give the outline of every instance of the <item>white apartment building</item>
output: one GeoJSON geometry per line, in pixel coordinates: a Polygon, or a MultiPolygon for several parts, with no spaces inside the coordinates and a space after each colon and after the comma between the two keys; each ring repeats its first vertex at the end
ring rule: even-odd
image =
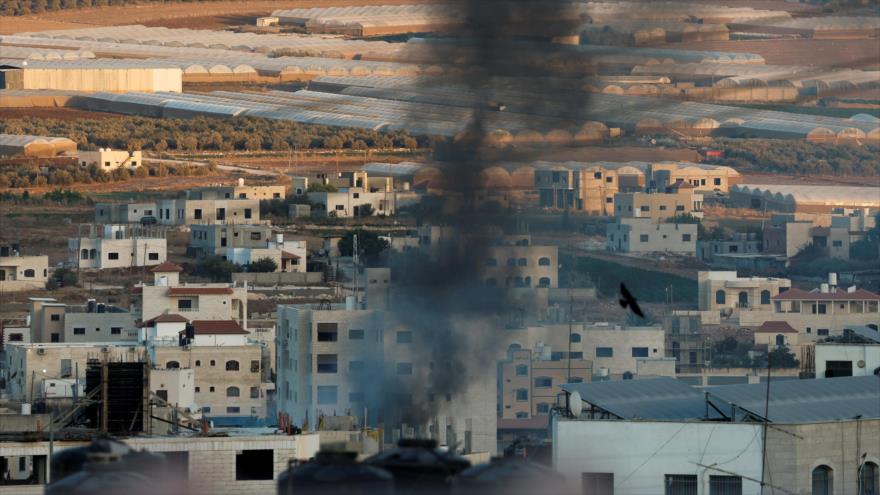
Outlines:
{"type": "Polygon", "coordinates": [[[621,218],[606,226],[606,246],[609,251],[636,253],[663,252],[687,255],[695,255],[698,229],[697,224],[671,223],[656,223],[648,218],[621,218]]]}
{"type": "Polygon", "coordinates": [[[789,279],[770,277],[739,277],[736,271],[699,271],[698,276],[698,305],[700,311],[713,313],[712,317],[716,319],[720,316],[728,317],[733,316],[737,317],[744,312],[750,312],[745,317],[749,321],[755,321],[761,318],[770,317],[773,310],[772,298],[787,290],[792,286],[789,279]]]}
{"type": "Polygon", "coordinates": [[[10,292],[40,289],[44,288],[48,278],[48,256],[44,255],[21,255],[17,245],[13,246],[0,246],[0,292],[10,292]]]}
{"type": "Polygon", "coordinates": [[[110,172],[118,168],[135,169],[143,164],[141,151],[112,150],[109,148],[101,148],[96,151],[77,151],[77,160],[82,167],[95,166],[105,172],[110,172]]]}
{"type": "Polygon", "coordinates": [[[103,231],[99,233],[92,229],[92,235],[85,237],[69,238],[68,243],[69,261],[77,267],[85,269],[104,269],[159,265],[167,260],[167,240],[158,230],[140,227],[131,227],[127,225],[103,225],[103,231]]]}
{"type": "Polygon", "coordinates": [[[150,269],[154,276],[153,285],[142,284],[133,288],[135,298],[134,307],[132,312],[140,316],[141,321],[146,321],[165,313],[179,314],[190,320],[234,320],[243,326],[247,325],[247,288],[233,284],[219,283],[190,284],[179,282],[179,274],[183,268],[167,262],[150,269]]]}

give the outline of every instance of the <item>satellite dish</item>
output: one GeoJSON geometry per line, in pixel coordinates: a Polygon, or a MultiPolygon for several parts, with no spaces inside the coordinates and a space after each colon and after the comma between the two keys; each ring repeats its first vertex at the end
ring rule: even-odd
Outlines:
{"type": "Polygon", "coordinates": [[[576,390],[569,395],[569,408],[571,413],[573,417],[578,418],[581,413],[583,408],[583,404],[581,396],[576,390]]]}

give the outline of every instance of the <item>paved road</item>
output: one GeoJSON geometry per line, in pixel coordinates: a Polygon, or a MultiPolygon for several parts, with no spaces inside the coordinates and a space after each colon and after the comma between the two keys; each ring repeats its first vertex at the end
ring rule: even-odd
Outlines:
{"type": "MultiPolygon", "coordinates": [[[[241,172],[253,175],[268,177],[276,177],[278,175],[276,172],[259,169],[228,165],[219,165],[216,167],[220,170],[241,172]]],[[[172,164],[180,165],[183,164],[195,166],[208,166],[207,162],[196,161],[178,160],[151,158],[145,158],[145,162],[172,164]]]]}

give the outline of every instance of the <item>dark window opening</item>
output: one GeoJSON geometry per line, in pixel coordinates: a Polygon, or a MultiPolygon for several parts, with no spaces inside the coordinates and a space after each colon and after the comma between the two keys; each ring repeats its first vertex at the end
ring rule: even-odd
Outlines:
{"type": "Polygon", "coordinates": [[[235,480],[272,480],[274,477],[274,451],[271,449],[263,450],[244,450],[239,454],[236,455],[236,467],[235,480]]]}
{"type": "Polygon", "coordinates": [[[318,340],[320,342],[336,342],[338,334],[338,327],[337,323],[317,323],[318,340]]]}

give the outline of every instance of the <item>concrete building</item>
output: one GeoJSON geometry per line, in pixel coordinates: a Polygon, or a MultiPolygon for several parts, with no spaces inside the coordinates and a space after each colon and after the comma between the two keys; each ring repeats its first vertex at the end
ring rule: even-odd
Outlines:
{"type": "Polygon", "coordinates": [[[33,402],[38,399],[45,399],[50,392],[52,380],[71,380],[75,383],[84,382],[87,362],[91,359],[123,361],[137,361],[143,359],[143,349],[135,344],[85,343],[32,343],[30,344],[11,344],[5,347],[6,361],[2,371],[6,386],[7,397],[14,401],[25,402],[33,402]]]}
{"type": "Polygon", "coordinates": [[[609,251],[615,251],[633,253],[663,252],[687,255],[695,255],[698,228],[696,224],[672,223],[654,223],[651,219],[643,218],[623,218],[607,225],[606,230],[606,246],[609,251]]]}
{"type": "Polygon", "coordinates": [[[758,255],[763,252],[763,240],[759,238],[757,233],[735,233],[732,239],[722,240],[698,240],[697,245],[697,256],[699,260],[712,266],[725,267],[729,266],[733,260],[744,255],[749,256],[754,255],[758,255]]]}
{"type": "Polygon", "coordinates": [[[105,172],[110,172],[118,168],[135,169],[143,164],[142,151],[111,150],[110,148],[101,148],[96,151],[79,151],[77,154],[77,161],[82,167],[95,166],[105,172]]]}
{"type": "Polygon", "coordinates": [[[234,320],[245,328],[247,324],[247,288],[233,284],[217,283],[196,284],[180,283],[179,274],[183,268],[166,262],[150,269],[154,276],[153,285],[142,284],[134,288],[132,292],[135,297],[134,306],[132,312],[138,315],[141,321],[146,321],[165,313],[180,314],[191,320],[234,320]]]}
{"type": "Polygon", "coordinates": [[[243,418],[261,419],[266,417],[268,393],[273,388],[264,365],[268,360],[268,352],[264,357],[262,345],[248,342],[249,332],[232,320],[206,320],[180,321],[180,315],[165,314],[145,323],[148,336],[157,335],[155,339],[147,338],[146,345],[152,367],[162,370],[189,369],[193,371],[193,385],[194,401],[203,415],[212,419],[215,423],[236,424],[243,418]],[[178,339],[171,340],[167,334],[176,330],[178,339]],[[193,337],[187,336],[188,330],[193,337]]]}
{"type": "Polygon", "coordinates": [[[358,188],[341,189],[337,192],[309,192],[308,197],[313,204],[312,213],[321,216],[341,218],[353,218],[372,215],[394,215],[398,207],[418,203],[419,195],[414,192],[383,191],[371,192],[365,192],[358,188]]]}
{"type": "Polygon", "coordinates": [[[100,233],[94,225],[89,236],[68,239],[69,260],[75,267],[86,269],[109,269],[159,265],[167,260],[167,240],[159,229],[118,224],[119,225],[104,225],[100,233]]]}
{"type": "Polygon", "coordinates": [[[819,342],[815,344],[815,375],[817,379],[831,378],[845,376],[870,376],[880,374],[880,341],[868,343],[819,342]]]}
{"type": "Polygon", "coordinates": [[[619,193],[615,195],[614,214],[616,218],[648,218],[657,223],[663,222],[673,217],[686,215],[702,219],[702,205],[703,195],[695,193],[693,187],[679,187],[673,192],[659,193],[619,193]]]}
{"type": "Polygon", "coordinates": [[[77,307],[67,306],[63,318],[64,328],[62,342],[69,343],[133,343],[138,341],[138,331],[135,315],[119,308],[103,304],[99,305],[92,300],[86,307],[77,307]]]}
{"type": "Polygon", "coordinates": [[[19,245],[2,245],[0,249],[0,292],[11,292],[31,290],[44,288],[48,279],[48,266],[49,260],[47,255],[22,255],[19,251],[19,245]]]}
{"type": "Polygon", "coordinates": [[[865,239],[868,231],[876,226],[876,215],[867,209],[845,209],[832,213],[797,213],[772,215],[770,223],[763,227],[763,249],[768,253],[782,254],[790,258],[811,245],[819,250],[820,254],[829,257],[848,260],[850,255],[850,248],[853,243],[865,239]]]}
{"type": "Polygon", "coordinates": [[[114,224],[141,223],[144,217],[156,217],[157,211],[156,202],[142,202],[140,203],[117,204],[103,203],[97,203],[95,206],[95,224],[114,224]]]}
{"type": "Polygon", "coordinates": [[[759,495],[772,486],[776,492],[805,493],[859,493],[859,486],[876,486],[880,456],[880,402],[867,398],[877,393],[877,376],[810,380],[779,380],[770,388],[767,427],[763,427],[767,389],[765,384],[723,385],[700,390],[668,378],[564,385],[563,389],[570,393],[577,391],[583,401],[580,414],[553,416],[553,467],[565,477],[573,492],[648,495],[659,493],[737,493],[759,495]]]}
{"type": "Polygon", "coordinates": [[[525,235],[511,239],[502,239],[494,245],[488,246],[485,250],[485,259],[483,265],[483,279],[486,287],[527,288],[537,287],[550,288],[558,288],[558,246],[540,246],[531,244],[531,236],[525,235]]]}
{"type": "Polygon", "coordinates": [[[307,420],[312,427],[320,416],[353,415],[362,423],[375,424],[382,418],[388,444],[407,425],[425,433],[432,431],[441,444],[453,445],[462,440],[464,452],[496,452],[496,370],[486,371],[485,367],[456,370],[464,375],[463,388],[436,395],[429,384],[436,364],[421,354],[427,348],[425,330],[403,326],[390,320],[391,314],[378,310],[357,308],[351,299],[347,308],[318,310],[279,305],[276,347],[276,366],[278,374],[278,409],[291,415],[294,423],[301,424],[307,420]],[[430,403],[430,417],[424,417],[417,412],[430,403]]]}
{"type": "Polygon", "coordinates": [[[549,416],[550,410],[557,402],[557,397],[561,392],[558,385],[567,383],[592,381],[594,372],[592,360],[580,358],[571,360],[570,367],[567,359],[553,360],[544,353],[539,354],[529,349],[510,350],[509,359],[499,362],[499,381],[500,387],[498,404],[500,420],[520,419],[525,420],[537,416],[549,416]]]}
{"type": "Polygon", "coordinates": [[[513,352],[523,349],[532,351],[532,359],[560,362],[566,367],[569,356],[573,363],[578,360],[591,361],[594,380],[620,379],[626,376],[675,376],[675,360],[666,357],[665,336],[663,327],[625,327],[603,323],[574,323],[571,329],[572,333],[569,340],[569,324],[534,325],[521,328],[505,329],[496,331],[497,361],[510,361],[513,352]]]}
{"type": "Polygon", "coordinates": [[[737,271],[699,271],[698,276],[698,306],[700,311],[716,313],[726,318],[737,317],[744,311],[757,311],[769,314],[773,308],[772,298],[787,290],[791,287],[791,281],[783,278],[745,277],[738,277],[737,271]]]}
{"type": "Polygon", "coordinates": [[[259,186],[245,185],[245,178],[239,178],[237,184],[232,186],[219,186],[194,188],[187,191],[185,197],[191,200],[232,199],[245,199],[260,200],[283,199],[286,195],[286,188],[282,185],[269,185],[259,186]]]}
{"type": "MultiPolygon", "coordinates": [[[[821,284],[820,288],[809,291],[792,288],[771,298],[773,305],[772,319],[785,322],[798,331],[798,343],[808,343],[828,337],[843,336],[846,329],[862,326],[866,326],[876,329],[880,324],[880,295],[854,286],[844,289],[837,287],[836,274],[830,274],[828,283],[821,284]]],[[[743,322],[741,317],[741,324],[757,326],[759,322],[743,322]]]]}
{"type": "Polygon", "coordinates": [[[284,235],[280,233],[273,235],[271,228],[267,225],[195,225],[191,227],[191,239],[187,250],[190,255],[198,257],[209,256],[219,256],[224,259],[243,266],[263,258],[269,258],[276,262],[276,272],[292,272],[305,273],[307,266],[307,246],[305,240],[284,240],[284,235]]]}
{"type": "Polygon", "coordinates": [[[141,223],[146,216],[162,225],[170,225],[253,224],[260,223],[259,199],[206,199],[202,200],[181,198],[160,200],[152,202],[121,204],[98,203],[95,207],[95,223],[105,224],[118,223],[141,223]]]}
{"type": "MultiPolygon", "coordinates": [[[[132,449],[163,453],[174,471],[180,472],[181,482],[193,493],[208,493],[220,495],[243,495],[276,491],[277,477],[288,468],[291,461],[305,461],[314,457],[320,448],[320,434],[310,433],[300,435],[262,434],[254,430],[243,430],[223,436],[205,436],[193,435],[132,437],[124,440],[132,449]]],[[[39,483],[32,485],[20,485],[0,486],[0,495],[39,495],[44,493],[49,476],[47,460],[51,452],[57,453],[65,449],[87,446],[89,442],[56,439],[52,444],[47,440],[29,441],[4,441],[0,446],[0,454],[4,457],[25,457],[34,465],[34,477],[39,483]]]]}

